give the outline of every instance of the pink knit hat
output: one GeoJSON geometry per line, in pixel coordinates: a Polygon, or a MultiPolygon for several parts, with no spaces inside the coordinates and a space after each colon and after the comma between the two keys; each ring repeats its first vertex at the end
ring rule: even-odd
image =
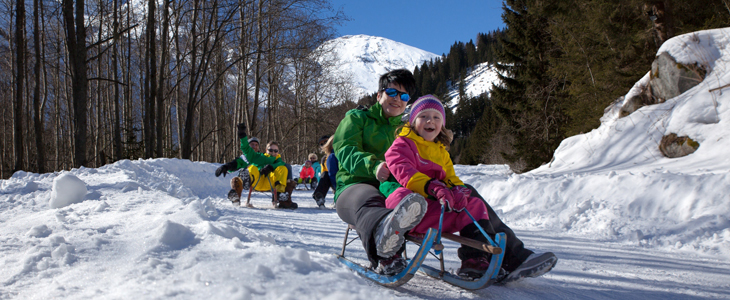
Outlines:
{"type": "Polygon", "coordinates": [[[434,110],[440,113],[443,121],[445,122],[445,111],[443,105],[439,99],[432,95],[426,95],[417,99],[412,106],[410,113],[409,122],[412,126],[413,125],[418,115],[423,112],[429,110],[434,110]]]}

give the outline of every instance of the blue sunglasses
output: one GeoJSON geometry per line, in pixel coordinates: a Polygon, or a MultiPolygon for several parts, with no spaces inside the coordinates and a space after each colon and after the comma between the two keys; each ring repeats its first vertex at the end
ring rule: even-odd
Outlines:
{"type": "Polygon", "coordinates": [[[399,94],[400,95],[400,99],[405,102],[409,101],[410,99],[410,95],[404,92],[401,92],[394,88],[385,88],[380,91],[385,91],[385,93],[390,97],[396,98],[399,94]]]}

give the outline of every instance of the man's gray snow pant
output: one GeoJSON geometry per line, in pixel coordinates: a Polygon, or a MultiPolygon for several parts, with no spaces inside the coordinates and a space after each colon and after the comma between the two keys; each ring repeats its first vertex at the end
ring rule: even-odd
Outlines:
{"type": "Polygon", "coordinates": [[[336,208],[338,216],[345,222],[355,226],[357,233],[361,240],[368,257],[373,267],[377,266],[379,258],[376,248],[374,235],[377,227],[381,220],[389,214],[392,210],[385,207],[385,198],[375,186],[364,183],[359,183],[346,188],[339,196],[336,203],[336,208]]]}

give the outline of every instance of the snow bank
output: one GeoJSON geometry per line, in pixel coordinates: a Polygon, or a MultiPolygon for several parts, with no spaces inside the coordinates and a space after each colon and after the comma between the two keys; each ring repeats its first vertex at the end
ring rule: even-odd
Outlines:
{"type": "MultiPolygon", "coordinates": [[[[571,137],[563,141],[556,151],[552,162],[525,174],[505,177],[493,176],[488,180],[478,180],[473,183],[490,203],[501,212],[508,223],[523,228],[545,228],[560,234],[584,234],[604,239],[677,250],[698,251],[730,258],[730,157],[727,152],[730,147],[730,89],[715,89],[730,83],[730,52],[727,46],[730,41],[730,29],[717,29],[678,36],[666,42],[659,50],[668,52],[682,63],[700,63],[710,70],[705,80],[690,90],[661,104],[645,106],[625,118],[619,118],[620,101],[607,108],[600,127],[588,133],[571,137]],[[673,159],[663,157],[658,148],[660,138],[669,133],[687,136],[700,143],[699,150],[687,156],[673,159]]],[[[648,74],[628,92],[624,99],[628,99],[639,92],[640,86],[648,83],[648,74]]]]}
{"type": "MultiPolygon", "coordinates": [[[[605,172],[637,169],[700,174],[708,172],[727,172],[730,168],[730,157],[726,154],[730,146],[730,88],[716,89],[730,83],[730,51],[727,47],[730,42],[730,29],[716,29],[687,34],[670,39],[662,45],[658,52],[669,52],[679,63],[690,64],[698,63],[710,69],[705,79],[695,87],[682,94],[663,103],[643,107],[630,115],[619,119],[618,109],[625,103],[618,101],[607,109],[600,127],[586,134],[577,135],[564,140],[557,149],[552,162],[532,172],[534,174],[563,174],[577,172],[605,172]],[[685,157],[673,159],[663,157],[658,148],[661,138],[670,133],[675,133],[680,136],[688,136],[701,144],[695,153],[685,157]]],[[[623,99],[629,99],[640,92],[640,86],[647,85],[649,80],[648,72],[628,93],[623,99]]]]}

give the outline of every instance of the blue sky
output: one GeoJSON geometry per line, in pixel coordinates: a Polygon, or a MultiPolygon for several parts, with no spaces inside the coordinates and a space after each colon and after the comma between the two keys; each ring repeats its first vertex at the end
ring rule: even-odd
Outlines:
{"type": "Polygon", "coordinates": [[[345,22],[338,29],[340,36],[347,35],[363,34],[383,37],[400,42],[440,55],[448,52],[449,48],[457,41],[467,42],[473,39],[476,43],[476,36],[480,31],[484,33],[504,27],[501,17],[502,9],[502,0],[496,0],[393,0],[388,1],[378,0],[363,1],[358,0],[330,0],[334,8],[342,8],[351,21],[345,22]]]}

